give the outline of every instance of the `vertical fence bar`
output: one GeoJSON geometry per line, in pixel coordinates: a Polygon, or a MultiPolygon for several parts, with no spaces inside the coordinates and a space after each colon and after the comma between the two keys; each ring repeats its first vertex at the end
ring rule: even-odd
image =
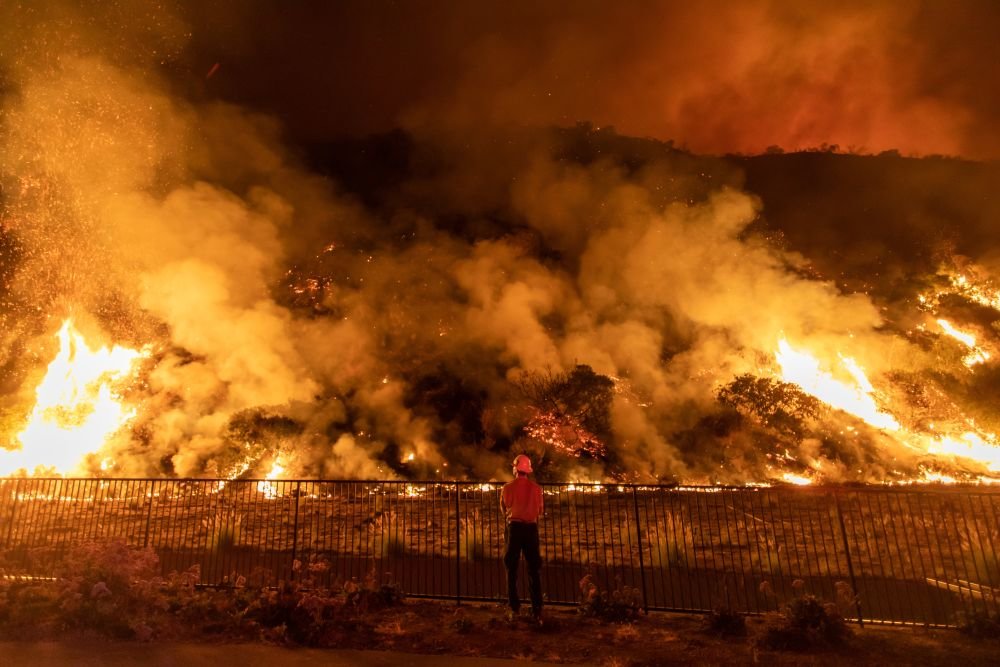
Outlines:
{"type": "Polygon", "coordinates": [[[841,507],[839,495],[832,493],[835,504],[836,512],[841,532],[848,571],[850,577],[852,589],[854,593],[857,615],[857,619],[860,627],[864,627],[859,591],[855,574],[850,546],[845,523],[841,507]]]}
{"type": "Polygon", "coordinates": [[[13,531],[16,521],[17,512],[19,501],[19,494],[21,483],[21,479],[19,478],[15,480],[14,489],[11,502],[11,511],[10,522],[8,526],[7,534],[5,544],[5,548],[9,549],[11,546],[13,531]]]}
{"type": "Polygon", "coordinates": [[[155,481],[150,483],[149,489],[148,506],[146,514],[143,542],[143,549],[147,548],[149,543],[150,527],[151,522],[152,508],[154,500],[155,481]]]}
{"type": "Polygon", "coordinates": [[[632,485],[632,493],[635,523],[635,531],[638,548],[639,562],[639,574],[642,586],[644,613],[648,614],[649,609],[643,552],[642,542],[641,527],[636,486],[632,485]]]}
{"type": "Polygon", "coordinates": [[[455,558],[456,588],[456,604],[461,605],[461,520],[460,497],[460,482],[455,481],[455,539],[456,543],[455,558]]]}
{"type": "Polygon", "coordinates": [[[299,508],[300,500],[301,480],[296,482],[292,534],[292,540],[291,561],[290,566],[292,569],[290,579],[294,579],[295,575],[295,562],[297,557],[298,541],[299,508]]]}

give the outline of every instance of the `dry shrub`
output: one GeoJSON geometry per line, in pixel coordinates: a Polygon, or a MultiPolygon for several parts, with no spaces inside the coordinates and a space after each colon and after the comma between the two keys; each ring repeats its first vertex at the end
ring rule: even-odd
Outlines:
{"type": "Polygon", "coordinates": [[[641,606],[641,591],[633,587],[625,586],[620,584],[613,590],[602,590],[594,581],[592,575],[587,575],[580,581],[581,601],[578,610],[580,614],[605,621],[619,623],[629,622],[638,618],[641,606]]]}
{"type": "Polygon", "coordinates": [[[316,585],[317,579],[326,573],[329,564],[315,557],[306,564],[296,560],[294,568],[297,578],[274,587],[248,586],[247,578],[234,572],[230,579],[231,585],[223,588],[201,588],[199,567],[160,578],[158,561],[153,550],[129,547],[122,541],[87,542],[73,547],[55,568],[58,575],[55,579],[14,582],[0,580],[0,637],[25,639],[61,636],[68,631],[113,638],[143,640],[207,634],[243,639],[259,639],[314,646],[332,645],[340,626],[366,611],[401,602],[404,595],[395,583],[379,583],[373,570],[363,582],[353,582],[334,590],[316,585]]]}
{"type": "Polygon", "coordinates": [[[91,631],[114,638],[150,639],[164,620],[164,613],[168,607],[161,580],[157,575],[158,559],[152,549],[141,549],[127,546],[123,540],[108,541],[89,541],[73,546],[56,565],[56,579],[21,582],[6,582],[0,589],[1,612],[0,619],[5,634],[23,638],[34,634],[66,630],[91,631]]]}
{"type": "Polygon", "coordinates": [[[784,607],[776,623],[771,624],[760,639],[760,644],[767,649],[800,651],[819,648],[835,648],[843,645],[853,633],[837,609],[836,604],[824,603],[812,595],[800,595],[784,607]]]}
{"type": "Polygon", "coordinates": [[[704,630],[709,633],[718,637],[741,637],[746,635],[747,629],[745,615],[735,611],[727,607],[717,607],[710,612],[704,619],[704,630]]]}
{"type": "Polygon", "coordinates": [[[354,608],[363,612],[401,604],[405,598],[402,588],[390,578],[386,583],[380,582],[373,567],[361,582],[353,578],[344,584],[345,603],[349,607],[354,608]]]}

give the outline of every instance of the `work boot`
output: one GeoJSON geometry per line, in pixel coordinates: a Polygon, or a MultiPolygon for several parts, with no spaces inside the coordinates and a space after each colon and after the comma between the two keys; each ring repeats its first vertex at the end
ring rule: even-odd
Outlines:
{"type": "Polygon", "coordinates": [[[505,613],[505,620],[509,623],[513,623],[517,620],[518,611],[510,608],[508,608],[505,613]]]}

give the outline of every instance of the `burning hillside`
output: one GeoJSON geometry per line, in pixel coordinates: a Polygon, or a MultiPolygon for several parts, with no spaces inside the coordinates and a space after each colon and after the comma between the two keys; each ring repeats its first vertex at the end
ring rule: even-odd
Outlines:
{"type": "MultiPolygon", "coordinates": [[[[230,105],[197,101],[118,53],[97,58],[78,34],[54,60],[14,57],[4,63],[0,276],[5,284],[0,345],[0,471],[157,476],[383,478],[489,478],[504,473],[513,451],[532,451],[550,479],[748,483],[835,481],[894,483],[999,479],[1000,291],[988,248],[964,244],[958,219],[949,245],[927,238],[907,239],[905,251],[857,259],[868,237],[839,230],[827,253],[803,241],[826,235],[781,215],[788,203],[766,183],[754,193],[766,167],[751,160],[700,157],[658,142],[631,139],[586,125],[564,130],[469,128],[398,135],[389,152],[376,149],[385,138],[325,149],[319,169],[308,169],[282,144],[277,122],[230,105]]],[[[865,168],[919,168],[923,161],[871,157],[865,168]]],[[[158,23],[165,54],[178,36],[158,23]]],[[[950,182],[938,178],[937,197],[948,197],[950,182]]],[[[26,25],[22,42],[40,28],[26,25]]]]}

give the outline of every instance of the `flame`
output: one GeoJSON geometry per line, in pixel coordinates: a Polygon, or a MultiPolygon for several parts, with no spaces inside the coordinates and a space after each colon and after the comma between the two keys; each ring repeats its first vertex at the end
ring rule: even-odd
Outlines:
{"type": "MultiPolygon", "coordinates": [[[[834,378],[832,373],[822,370],[820,362],[810,354],[793,349],[783,338],[779,343],[776,358],[782,370],[782,379],[795,384],[807,393],[874,426],[891,432],[900,443],[934,457],[953,457],[965,459],[981,465],[990,473],[1000,473],[1000,444],[995,434],[979,431],[969,419],[967,426],[973,429],[959,434],[936,434],[916,433],[903,429],[894,416],[878,408],[874,398],[875,389],[862,368],[851,358],[840,356],[841,365],[854,382],[834,378]]],[[[947,483],[956,483],[960,480],[954,476],[936,471],[924,470],[920,481],[947,483]]],[[[944,330],[970,347],[976,346],[974,337],[954,329],[944,320],[938,320],[944,330]]],[[[812,483],[813,479],[787,472],[781,476],[785,482],[803,485],[812,483]]],[[[988,475],[982,475],[977,478],[981,483],[992,483],[996,478],[988,475]]]]}
{"type": "Polygon", "coordinates": [[[970,459],[985,465],[990,472],[1000,473],[1000,448],[997,444],[996,436],[992,434],[981,435],[970,431],[958,436],[940,436],[929,445],[927,449],[928,453],[938,455],[948,455],[970,459]]]}
{"type": "Polygon", "coordinates": [[[813,480],[810,478],[789,472],[786,472],[781,475],[784,482],[800,486],[804,486],[813,484],[813,480]]]}
{"type": "Polygon", "coordinates": [[[1000,290],[995,290],[988,284],[981,285],[976,283],[963,274],[959,274],[950,276],[950,281],[954,289],[959,293],[977,304],[995,309],[1000,311],[1000,290]]]}
{"type": "Polygon", "coordinates": [[[113,387],[132,376],[137,362],[149,354],[148,348],[138,351],[120,346],[92,348],[74,326],[71,319],[66,319],[58,333],[59,351],[36,390],[36,402],[25,427],[17,436],[22,449],[0,453],[0,474],[10,474],[18,470],[54,469],[58,474],[67,474],[78,470],[88,454],[99,451],[109,439],[134,417],[136,410],[125,406],[113,387]]]}
{"type": "Polygon", "coordinates": [[[915,481],[927,483],[954,484],[958,483],[958,479],[949,475],[935,471],[928,470],[924,470],[920,479],[915,481]]]}
{"type": "Polygon", "coordinates": [[[990,359],[989,353],[982,349],[977,347],[976,342],[976,338],[971,334],[963,332],[955,328],[948,320],[942,319],[937,319],[937,322],[944,332],[948,335],[962,343],[972,351],[963,359],[963,363],[970,368],[975,365],[986,362],[990,359]]]}
{"type": "Polygon", "coordinates": [[[421,497],[426,493],[427,487],[425,486],[419,486],[412,484],[406,484],[403,490],[403,495],[410,498],[421,497]]]}
{"type": "Polygon", "coordinates": [[[277,485],[273,484],[272,481],[278,479],[285,470],[284,466],[280,463],[280,458],[276,458],[270,471],[265,476],[265,481],[261,481],[257,483],[257,490],[265,495],[266,498],[271,499],[278,497],[278,490],[277,485]]]}
{"type": "Polygon", "coordinates": [[[861,368],[852,358],[840,357],[841,364],[855,382],[851,383],[836,378],[829,372],[822,370],[818,360],[807,353],[793,349],[786,340],[782,339],[779,343],[776,358],[781,368],[783,380],[797,385],[805,392],[878,428],[894,431],[900,430],[900,425],[893,416],[879,409],[873,396],[874,388],[861,368]]]}

